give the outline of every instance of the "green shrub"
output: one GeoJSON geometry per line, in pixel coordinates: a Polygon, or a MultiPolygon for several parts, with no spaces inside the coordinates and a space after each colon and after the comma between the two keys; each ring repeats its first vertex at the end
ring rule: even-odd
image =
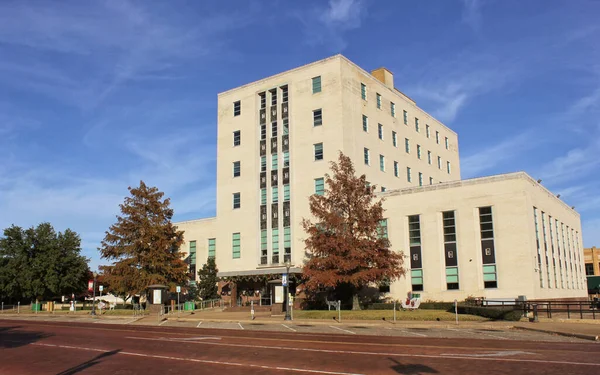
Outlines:
{"type": "Polygon", "coordinates": [[[452,302],[422,302],[419,307],[420,309],[435,310],[443,310],[451,312],[454,312],[454,303],[452,302]]]}
{"type": "Polygon", "coordinates": [[[472,306],[464,305],[458,305],[458,314],[465,314],[476,315],[488,318],[494,320],[518,321],[522,316],[522,312],[519,310],[514,310],[511,308],[483,307],[472,306]]]}

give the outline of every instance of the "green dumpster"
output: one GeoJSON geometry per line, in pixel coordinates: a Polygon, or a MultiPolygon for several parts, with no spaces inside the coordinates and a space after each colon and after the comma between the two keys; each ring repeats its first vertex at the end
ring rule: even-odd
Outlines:
{"type": "Polygon", "coordinates": [[[41,303],[32,303],[31,306],[32,311],[42,311],[41,307],[41,303]]]}
{"type": "Polygon", "coordinates": [[[184,305],[184,310],[187,311],[194,311],[195,309],[195,303],[191,301],[186,301],[184,305]]]}

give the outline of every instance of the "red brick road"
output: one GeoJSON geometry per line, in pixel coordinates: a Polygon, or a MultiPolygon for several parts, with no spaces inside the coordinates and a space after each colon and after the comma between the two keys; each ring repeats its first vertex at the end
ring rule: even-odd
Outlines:
{"type": "Polygon", "coordinates": [[[59,322],[0,321],[0,374],[14,375],[29,374],[56,374],[61,375],[84,374],[291,374],[425,374],[433,373],[450,374],[488,373],[493,374],[600,374],[600,345],[596,343],[560,343],[499,340],[379,337],[354,335],[316,334],[218,330],[214,329],[125,326],[59,322]]]}

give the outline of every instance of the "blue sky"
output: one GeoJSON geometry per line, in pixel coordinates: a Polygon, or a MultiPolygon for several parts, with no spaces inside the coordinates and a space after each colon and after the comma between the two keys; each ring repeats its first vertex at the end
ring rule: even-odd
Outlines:
{"type": "Polygon", "coordinates": [[[216,93],[341,52],[368,71],[383,65],[395,73],[395,85],[459,134],[462,178],[523,170],[531,174],[581,213],[585,246],[600,245],[600,13],[600,1],[576,0],[460,0],[404,1],[346,0],[314,1],[102,1],[1,1],[0,6],[0,229],[15,224],[28,227],[47,220],[60,230],[70,227],[82,235],[84,254],[92,259],[92,268],[102,262],[96,250],[127,192],[127,186],[138,184],[140,179],[158,187],[172,198],[176,221],[215,215],[216,93]]]}

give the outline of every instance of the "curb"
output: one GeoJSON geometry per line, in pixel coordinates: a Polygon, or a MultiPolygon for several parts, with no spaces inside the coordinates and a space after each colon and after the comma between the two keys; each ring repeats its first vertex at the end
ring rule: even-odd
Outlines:
{"type": "Polygon", "coordinates": [[[514,326],[514,329],[530,331],[545,333],[550,334],[554,334],[568,337],[572,337],[577,338],[593,341],[599,341],[599,335],[590,335],[574,333],[562,332],[564,331],[547,330],[535,328],[526,327],[518,326],[514,326]]]}

